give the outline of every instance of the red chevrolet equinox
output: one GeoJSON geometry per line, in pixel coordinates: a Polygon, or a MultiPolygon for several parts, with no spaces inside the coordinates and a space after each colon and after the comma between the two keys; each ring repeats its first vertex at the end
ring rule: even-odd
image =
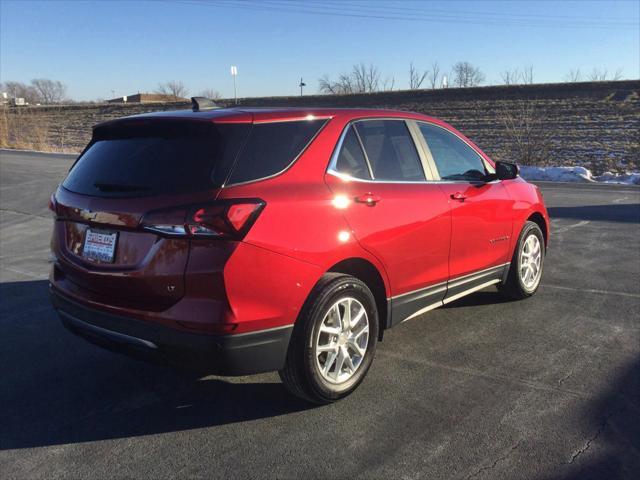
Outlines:
{"type": "Polygon", "coordinates": [[[516,165],[493,161],[461,133],[442,121],[415,113],[384,110],[299,108],[209,108],[195,98],[193,110],[145,114],[97,124],[90,142],[50,200],[55,219],[52,246],[54,260],[50,280],[51,299],[66,328],[103,347],[141,357],[192,366],[211,374],[240,375],[277,370],[291,393],[317,403],[332,402],[351,393],[364,378],[373,360],[377,344],[387,329],[493,284],[511,298],[521,299],[534,294],[540,282],[550,222],[539,190],[519,177],[516,165]]]}

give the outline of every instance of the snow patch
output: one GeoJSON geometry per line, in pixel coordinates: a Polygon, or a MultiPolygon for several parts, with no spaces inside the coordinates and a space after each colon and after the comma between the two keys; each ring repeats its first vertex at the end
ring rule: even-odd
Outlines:
{"type": "Polygon", "coordinates": [[[526,180],[535,181],[567,182],[590,183],[614,183],[621,184],[640,185],[640,172],[633,172],[622,174],[618,174],[607,172],[599,176],[594,176],[591,171],[583,167],[578,166],[570,167],[544,167],[520,166],[520,176],[526,180]]]}
{"type": "Polygon", "coordinates": [[[640,172],[634,172],[622,174],[617,174],[609,172],[605,172],[605,173],[595,178],[598,182],[607,183],[619,183],[635,185],[640,185],[640,172]]]}

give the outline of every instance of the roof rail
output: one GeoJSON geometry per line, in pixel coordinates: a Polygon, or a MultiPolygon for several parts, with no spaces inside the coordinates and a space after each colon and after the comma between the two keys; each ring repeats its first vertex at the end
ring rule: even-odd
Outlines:
{"type": "Polygon", "coordinates": [[[197,112],[203,110],[208,110],[213,109],[222,108],[210,99],[203,97],[191,97],[192,107],[192,111],[197,112]]]}

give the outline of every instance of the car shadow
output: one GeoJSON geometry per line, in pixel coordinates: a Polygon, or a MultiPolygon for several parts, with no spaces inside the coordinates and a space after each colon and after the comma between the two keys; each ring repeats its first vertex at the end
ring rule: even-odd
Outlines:
{"type": "Polygon", "coordinates": [[[597,205],[564,207],[548,207],[548,213],[551,218],[567,218],[581,220],[618,222],[627,223],[640,223],[640,204],[634,204],[597,205]]]}
{"type": "Polygon", "coordinates": [[[0,283],[0,339],[0,364],[4,369],[0,394],[0,450],[26,448],[110,439],[186,430],[278,416],[314,407],[289,395],[274,374],[266,374],[256,377],[227,380],[214,377],[201,377],[195,373],[146,363],[100,349],[74,336],[62,327],[54,311],[49,305],[46,281],[0,283]]]}

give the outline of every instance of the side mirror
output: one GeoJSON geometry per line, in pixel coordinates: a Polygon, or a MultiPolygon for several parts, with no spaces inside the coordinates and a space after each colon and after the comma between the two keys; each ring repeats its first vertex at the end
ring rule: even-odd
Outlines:
{"type": "Polygon", "coordinates": [[[515,179],[518,175],[519,171],[518,167],[515,163],[511,163],[507,162],[498,161],[495,163],[496,175],[499,180],[506,180],[515,179]]]}

